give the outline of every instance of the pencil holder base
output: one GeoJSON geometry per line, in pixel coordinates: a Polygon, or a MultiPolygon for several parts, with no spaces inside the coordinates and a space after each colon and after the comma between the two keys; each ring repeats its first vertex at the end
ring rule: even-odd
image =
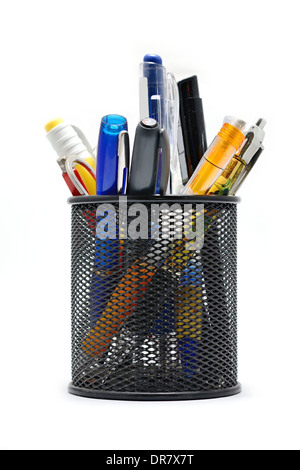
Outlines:
{"type": "Polygon", "coordinates": [[[173,401],[196,400],[223,398],[233,396],[241,393],[241,386],[239,383],[234,387],[224,389],[207,391],[195,392],[152,393],[130,392],[99,391],[74,386],[71,382],[68,388],[68,392],[73,395],[87,398],[112,400],[139,401],[173,401]]]}

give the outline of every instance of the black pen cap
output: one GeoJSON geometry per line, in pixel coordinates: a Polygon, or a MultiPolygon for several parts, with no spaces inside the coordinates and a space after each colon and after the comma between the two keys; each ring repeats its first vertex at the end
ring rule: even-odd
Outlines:
{"type": "Polygon", "coordinates": [[[180,95],[180,99],[196,98],[200,98],[199,93],[198,80],[196,75],[193,76],[188,78],[180,81],[178,82],[178,86],[180,95]]]}
{"type": "Polygon", "coordinates": [[[195,75],[178,82],[178,87],[180,102],[180,120],[182,129],[182,133],[184,145],[185,155],[188,177],[190,178],[197,167],[200,160],[207,150],[207,145],[205,124],[202,101],[199,95],[198,80],[196,75],[195,75]]]}

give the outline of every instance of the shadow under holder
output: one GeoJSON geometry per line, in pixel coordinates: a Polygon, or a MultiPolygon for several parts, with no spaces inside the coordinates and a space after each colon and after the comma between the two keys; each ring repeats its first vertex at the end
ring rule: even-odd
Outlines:
{"type": "MultiPolygon", "coordinates": [[[[69,198],[68,202],[72,208],[72,297],[72,380],[68,388],[69,393],[84,397],[123,400],[186,400],[225,397],[240,393],[241,387],[237,379],[237,209],[240,198],[231,196],[159,196],[140,198],[133,196],[82,196],[69,198]],[[148,215],[149,239],[132,239],[100,240],[96,235],[96,227],[100,220],[98,208],[103,204],[114,209],[112,214],[105,213],[106,221],[116,223],[118,238],[120,233],[120,204],[126,202],[129,208],[134,204],[143,204],[148,215]],[[204,221],[203,248],[190,253],[183,244],[183,240],[161,238],[152,240],[150,234],[152,208],[154,204],[165,205],[159,216],[159,226],[173,230],[184,227],[186,212],[192,211],[194,219],[200,206],[204,221]],[[169,205],[172,215],[167,221],[166,212],[169,205]]],[[[130,225],[135,217],[129,215],[126,222],[130,225]]]]}

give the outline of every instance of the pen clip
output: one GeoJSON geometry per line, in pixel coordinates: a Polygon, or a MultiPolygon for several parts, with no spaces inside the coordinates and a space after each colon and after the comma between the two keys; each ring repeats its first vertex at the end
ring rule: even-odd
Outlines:
{"type": "Polygon", "coordinates": [[[61,157],[58,162],[63,171],[67,173],[72,183],[81,195],[89,195],[86,189],[81,183],[76,176],[74,172],[75,169],[74,164],[80,165],[84,167],[96,181],[96,173],[92,166],[88,164],[85,160],[79,157],[73,156],[67,157],[61,157]]]}
{"type": "Polygon", "coordinates": [[[161,130],[160,135],[158,152],[160,157],[159,160],[158,176],[157,187],[157,191],[161,196],[166,194],[169,178],[170,170],[170,147],[169,138],[166,130],[161,130]]]}
{"type": "Polygon", "coordinates": [[[118,175],[117,186],[118,194],[126,194],[127,182],[128,182],[129,162],[129,135],[127,131],[121,131],[118,137],[118,175]]]}

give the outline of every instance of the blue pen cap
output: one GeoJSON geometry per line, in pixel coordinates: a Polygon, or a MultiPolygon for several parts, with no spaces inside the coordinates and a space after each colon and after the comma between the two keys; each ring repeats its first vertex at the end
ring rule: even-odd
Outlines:
{"type": "Polygon", "coordinates": [[[128,131],[128,127],[126,118],[122,116],[114,114],[110,114],[103,117],[101,121],[98,144],[97,155],[97,168],[96,173],[97,195],[118,195],[118,190],[117,186],[118,178],[118,152],[119,134],[123,131],[128,131]]]}
{"type": "Polygon", "coordinates": [[[151,62],[162,65],[162,59],[159,55],[155,54],[146,54],[144,57],[143,61],[146,62],[151,62]]]}

